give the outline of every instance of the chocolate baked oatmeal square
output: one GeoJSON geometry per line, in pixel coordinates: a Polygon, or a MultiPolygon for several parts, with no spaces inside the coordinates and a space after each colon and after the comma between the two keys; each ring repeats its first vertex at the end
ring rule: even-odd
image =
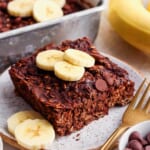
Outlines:
{"type": "Polygon", "coordinates": [[[131,100],[134,90],[134,84],[129,78],[128,72],[114,63],[108,58],[102,55],[93,45],[88,38],[84,37],[85,38],[78,39],[74,41],[67,40],[63,42],[59,45],[51,44],[45,46],[45,47],[38,49],[35,53],[28,57],[23,58],[15,64],[11,66],[9,71],[10,75],[15,87],[18,94],[26,101],[37,111],[41,113],[44,117],[52,123],[57,134],[61,136],[69,134],[80,129],[92,121],[100,118],[108,114],[109,108],[117,105],[122,106],[128,104],[131,100]],[[43,51],[47,50],[56,49],[61,51],[65,51],[69,48],[77,49],[87,53],[92,56],[95,60],[95,65],[91,67],[85,69],[84,75],[80,80],[71,82],[72,81],[64,81],[56,77],[53,71],[45,71],[37,67],[35,61],[37,54],[43,51]]]}

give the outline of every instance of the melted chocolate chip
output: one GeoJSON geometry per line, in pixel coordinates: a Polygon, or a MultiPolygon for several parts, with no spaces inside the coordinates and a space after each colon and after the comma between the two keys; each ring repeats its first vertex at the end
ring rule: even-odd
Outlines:
{"type": "Polygon", "coordinates": [[[103,76],[109,85],[113,85],[116,77],[115,78],[114,74],[107,72],[103,72],[103,76]]]}
{"type": "Polygon", "coordinates": [[[107,83],[102,79],[98,79],[95,84],[96,89],[103,92],[103,91],[107,91],[108,89],[107,83]]]}

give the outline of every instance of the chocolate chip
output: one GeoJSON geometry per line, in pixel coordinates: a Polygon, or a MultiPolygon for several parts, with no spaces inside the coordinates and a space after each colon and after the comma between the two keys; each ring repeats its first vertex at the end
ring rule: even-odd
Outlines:
{"type": "MultiPolygon", "coordinates": [[[[150,142],[149,144],[150,137],[150,133],[148,133],[145,137],[141,137],[143,136],[137,131],[134,131],[134,133],[133,131],[129,137],[128,143],[126,148],[131,148],[133,150],[150,150],[150,142]]],[[[125,148],[124,150],[126,150],[125,148]]]]}
{"type": "Polygon", "coordinates": [[[148,133],[146,137],[147,140],[150,145],[150,133],[148,133]]]}
{"type": "Polygon", "coordinates": [[[150,150],[150,145],[149,145],[145,147],[145,150],[150,150]]]}
{"type": "Polygon", "coordinates": [[[148,143],[142,136],[139,132],[135,131],[129,136],[129,140],[136,140],[140,141],[142,145],[147,145],[148,143]]]}
{"type": "Polygon", "coordinates": [[[133,131],[129,137],[129,140],[137,140],[141,141],[142,137],[140,133],[138,131],[134,131],[134,133],[133,131]]]}
{"type": "Polygon", "coordinates": [[[143,150],[143,147],[141,143],[137,140],[131,140],[130,142],[129,140],[128,148],[130,148],[134,150],[143,150]]]}
{"type": "Polygon", "coordinates": [[[103,92],[103,91],[107,91],[108,89],[107,83],[102,79],[98,79],[95,84],[96,89],[103,92]]]}
{"type": "Polygon", "coordinates": [[[106,80],[109,85],[113,85],[115,80],[115,77],[112,73],[108,72],[110,73],[106,72],[103,72],[103,76],[105,80],[106,80]]]}

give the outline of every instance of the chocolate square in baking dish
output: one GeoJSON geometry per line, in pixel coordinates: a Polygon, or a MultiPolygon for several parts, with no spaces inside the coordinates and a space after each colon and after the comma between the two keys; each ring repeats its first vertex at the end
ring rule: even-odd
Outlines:
{"type": "Polygon", "coordinates": [[[15,64],[11,66],[9,72],[12,80],[16,89],[17,93],[26,101],[37,111],[41,113],[46,119],[50,121],[53,125],[57,134],[61,136],[69,134],[80,129],[92,121],[100,118],[107,114],[110,107],[117,105],[123,106],[130,102],[133,95],[134,89],[134,84],[129,78],[127,71],[121,68],[106,57],[99,53],[95,47],[92,44],[88,38],[84,37],[85,38],[78,39],[74,41],[70,41],[68,40],[57,46],[53,44],[50,44],[38,50],[33,54],[29,57],[23,58],[15,64]],[[86,68],[83,77],[78,81],[71,82],[62,80],[57,78],[52,71],[44,71],[38,68],[35,63],[35,59],[37,54],[41,51],[54,48],[59,50],[64,51],[69,48],[79,49],[80,50],[86,52],[95,58],[96,62],[94,66],[89,68],[86,68]]]}

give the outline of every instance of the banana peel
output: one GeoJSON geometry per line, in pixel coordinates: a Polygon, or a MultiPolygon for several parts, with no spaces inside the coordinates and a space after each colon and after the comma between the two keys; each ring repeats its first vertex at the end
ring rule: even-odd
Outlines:
{"type": "Polygon", "coordinates": [[[115,30],[122,38],[135,47],[145,52],[146,53],[150,54],[150,13],[144,6],[142,2],[142,0],[110,0],[109,6],[109,10],[108,14],[109,20],[115,30]]]}

